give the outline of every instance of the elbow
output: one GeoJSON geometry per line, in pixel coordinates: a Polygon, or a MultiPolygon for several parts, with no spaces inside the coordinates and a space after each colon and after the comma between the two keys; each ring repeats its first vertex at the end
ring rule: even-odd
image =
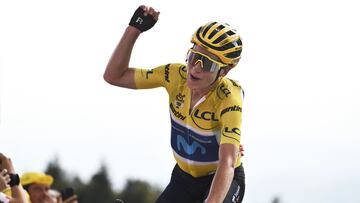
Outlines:
{"type": "Polygon", "coordinates": [[[104,75],[103,73],[103,79],[109,84],[114,85],[118,85],[119,81],[119,78],[121,78],[121,75],[120,77],[116,77],[115,75],[108,71],[105,71],[104,75]]]}
{"type": "Polygon", "coordinates": [[[230,158],[225,160],[220,161],[220,164],[230,169],[235,169],[236,165],[236,159],[230,158]]]}
{"type": "Polygon", "coordinates": [[[103,79],[108,83],[110,84],[114,84],[114,81],[110,74],[109,75],[106,71],[103,75],[103,79]]]}
{"type": "Polygon", "coordinates": [[[231,157],[227,157],[219,160],[219,164],[218,167],[223,169],[224,170],[228,170],[232,171],[236,168],[236,164],[237,162],[236,158],[231,157]]]}
{"type": "Polygon", "coordinates": [[[116,66],[108,65],[105,70],[104,74],[103,75],[103,79],[108,83],[112,85],[119,86],[124,82],[124,77],[122,76],[126,75],[126,72],[128,68],[123,68],[119,66],[116,66]]]}
{"type": "Polygon", "coordinates": [[[237,163],[238,157],[238,151],[236,146],[232,144],[224,144],[220,146],[219,155],[219,164],[225,167],[230,168],[235,168],[237,163]]]}
{"type": "Polygon", "coordinates": [[[103,79],[109,84],[120,87],[135,89],[134,79],[133,74],[134,74],[133,71],[130,71],[127,69],[123,71],[112,70],[106,69],[103,75],[103,79]]]}

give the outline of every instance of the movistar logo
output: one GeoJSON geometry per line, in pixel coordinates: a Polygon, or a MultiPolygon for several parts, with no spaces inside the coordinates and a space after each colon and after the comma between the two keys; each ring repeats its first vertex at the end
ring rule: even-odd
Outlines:
{"type": "Polygon", "coordinates": [[[204,146],[200,145],[199,143],[195,141],[190,145],[189,145],[183,137],[179,135],[177,135],[177,148],[180,152],[181,151],[181,147],[188,155],[192,155],[199,149],[202,155],[206,154],[206,150],[204,146]]]}

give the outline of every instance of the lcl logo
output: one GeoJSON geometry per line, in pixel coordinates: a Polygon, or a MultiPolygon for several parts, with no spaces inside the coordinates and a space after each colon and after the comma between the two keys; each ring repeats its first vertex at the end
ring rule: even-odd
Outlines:
{"type": "Polygon", "coordinates": [[[194,113],[194,117],[205,120],[210,121],[210,120],[214,121],[218,121],[214,112],[210,112],[206,111],[199,113],[199,109],[197,109],[194,113]]]}

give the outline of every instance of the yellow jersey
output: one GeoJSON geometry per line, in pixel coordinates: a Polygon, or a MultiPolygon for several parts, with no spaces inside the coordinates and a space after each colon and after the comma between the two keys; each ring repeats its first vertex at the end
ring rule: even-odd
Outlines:
{"type": "MultiPolygon", "coordinates": [[[[169,107],[171,119],[171,145],[174,157],[177,163],[182,170],[194,177],[199,177],[211,174],[216,171],[219,160],[218,154],[220,145],[226,143],[234,144],[238,149],[240,144],[240,130],[242,119],[243,90],[239,84],[233,80],[224,77],[219,79],[216,83],[215,87],[211,90],[203,97],[199,101],[192,109],[190,108],[191,98],[191,92],[186,83],[187,71],[187,66],[183,64],[166,64],[150,70],[144,69],[135,69],[135,84],[137,89],[145,89],[159,87],[163,87],[167,90],[169,97],[169,107]]],[[[241,162],[240,154],[237,159],[236,167],[240,166],[241,162]]]]}

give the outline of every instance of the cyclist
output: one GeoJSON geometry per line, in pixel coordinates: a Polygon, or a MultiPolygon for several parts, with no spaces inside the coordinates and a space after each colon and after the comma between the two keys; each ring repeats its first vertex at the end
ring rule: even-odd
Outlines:
{"type": "Polygon", "coordinates": [[[186,64],[171,63],[148,70],[128,67],[133,47],[140,34],[148,30],[157,22],[159,15],[152,7],[140,6],[135,12],[119,43],[109,61],[104,74],[104,78],[109,84],[132,89],[143,89],[160,87],[165,87],[169,96],[169,104],[171,119],[171,144],[176,164],[173,170],[170,182],[158,199],[156,203],[181,203],[204,202],[208,203],[235,202],[241,202],[243,197],[245,188],[244,177],[244,171],[241,163],[240,148],[240,129],[242,118],[242,104],[243,92],[241,86],[235,81],[225,77],[228,72],[237,65],[242,49],[242,42],[236,31],[226,24],[215,22],[208,23],[200,27],[193,35],[191,41],[193,45],[187,53],[186,64]]]}

